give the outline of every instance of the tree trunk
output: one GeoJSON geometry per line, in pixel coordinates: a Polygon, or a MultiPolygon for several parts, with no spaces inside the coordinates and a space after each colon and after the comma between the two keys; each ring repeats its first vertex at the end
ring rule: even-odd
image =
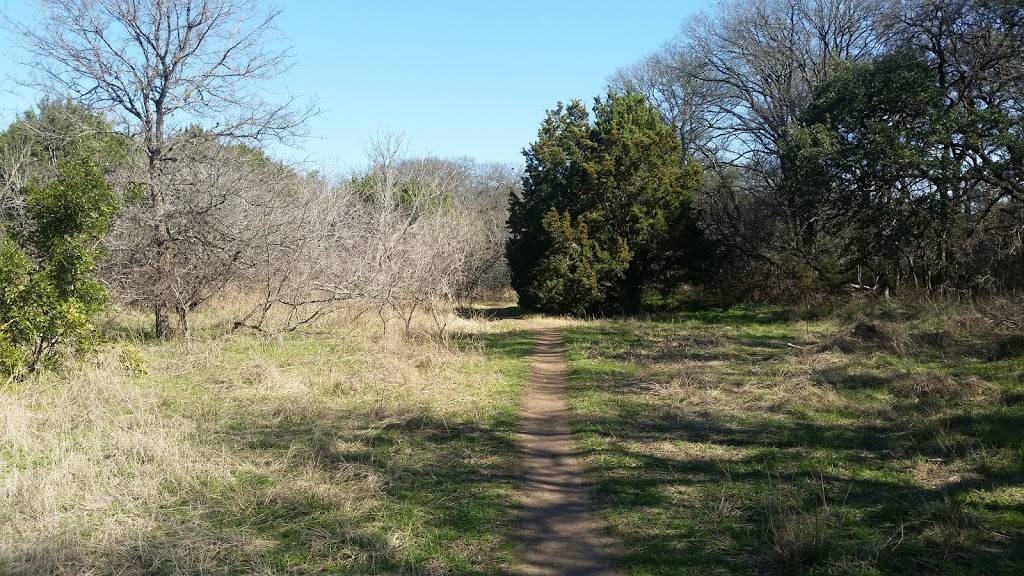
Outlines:
{"type": "MultiPolygon", "coordinates": [[[[158,340],[168,340],[174,337],[174,331],[169,317],[170,307],[169,303],[174,301],[171,291],[171,284],[174,272],[171,256],[171,236],[165,222],[167,209],[163,191],[160,185],[160,166],[162,151],[162,136],[151,137],[147,143],[149,188],[150,200],[153,217],[154,236],[153,240],[156,253],[156,262],[154,283],[153,302],[155,314],[155,335],[158,340]]],[[[158,130],[162,131],[162,126],[158,126],[158,130]]]]}
{"type": "Polygon", "coordinates": [[[643,274],[633,266],[626,270],[623,289],[623,301],[622,303],[623,311],[629,314],[638,314],[641,310],[642,306],[643,284],[643,274]]]}
{"type": "Polygon", "coordinates": [[[155,334],[157,339],[162,340],[169,340],[173,335],[168,307],[164,304],[160,302],[156,302],[153,306],[154,310],[155,326],[155,334]]]}
{"type": "Polygon", "coordinates": [[[177,307],[178,323],[178,330],[180,335],[187,338],[189,335],[189,323],[188,318],[189,310],[186,306],[180,305],[177,307]]]}

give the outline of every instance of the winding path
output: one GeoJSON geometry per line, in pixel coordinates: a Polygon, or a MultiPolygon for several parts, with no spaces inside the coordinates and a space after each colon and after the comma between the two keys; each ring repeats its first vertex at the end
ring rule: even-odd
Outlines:
{"type": "Polygon", "coordinates": [[[557,329],[538,330],[532,358],[530,385],[523,407],[519,433],[524,490],[519,499],[520,507],[517,522],[520,556],[523,564],[520,573],[526,576],[582,576],[611,575],[608,552],[610,544],[603,534],[603,526],[593,509],[588,488],[575,454],[566,399],[568,369],[563,358],[561,334],[557,329]]]}

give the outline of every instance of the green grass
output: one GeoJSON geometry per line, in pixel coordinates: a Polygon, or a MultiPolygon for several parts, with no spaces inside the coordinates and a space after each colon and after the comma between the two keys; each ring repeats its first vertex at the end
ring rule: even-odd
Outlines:
{"type": "Polygon", "coordinates": [[[0,573],[435,574],[504,575],[514,560],[507,529],[515,480],[513,434],[528,369],[528,334],[514,331],[480,331],[472,322],[449,345],[428,341],[386,342],[333,329],[271,341],[250,335],[198,330],[196,340],[160,343],[130,336],[138,332],[121,330],[96,358],[0,391],[0,412],[7,424],[0,446],[0,476],[10,489],[0,501],[0,573]]]}
{"type": "Polygon", "coordinates": [[[893,335],[881,343],[846,342],[861,313],[818,314],[810,321],[790,309],[742,307],[725,310],[693,306],[638,320],[570,321],[521,316],[510,307],[457,322],[451,341],[381,339],[378,329],[343,322],[275,340],[230,332],[219,318],[198,319],[195,339],[162,344],[144,338],[144,318],[118,317],[105,328],[110,340],[96,357],[0,391],[0,573],[433,574],[492,575],[507,573],[515,563],[509,530],[516,479],[515,428],[532,345],[531,326],[563,326],[571,369],[571,403],[580,451],[596,487],[597,505],[620,544],[622,570],[629,574],[1018,574],[1024,571],[1024,357],[1014,336],[960,325],[958,316],[891,310],[871,317],[893,335]]]}
{"type": "MultiPolygon", "coordinates": [[[[649,320],[597,321],[566,330],[572,377],[571,405],[584,461],[594,480],[599,507],[625,551],[621,566],[630,575],[725,574],[1021,574],[1024,567],[1024,358],[1019,353],[993,354],[995,334],[948,332],[940,345],[907,344],[869,347],[845,353],[825,345],[850,326],[830,320],[801,321],[779,307],[669,312],[649,320]]],[[[907,342],[934,341],[926,337],[947,325],[927,315],[896,320],[892,325],[907,342]]]]}

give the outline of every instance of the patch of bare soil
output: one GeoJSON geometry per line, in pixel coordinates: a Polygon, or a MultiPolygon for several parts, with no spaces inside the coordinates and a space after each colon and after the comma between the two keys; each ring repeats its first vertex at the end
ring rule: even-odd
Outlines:
{"type": "Polygon", "coordinates": [[[529,576],[551,575],[572,576],[611,575],[608,552],[610,545],[600,520],[593,510],[589,491],[575,453],[566,402],[567,368],[563,357],[560,332],[554,329],[538,330],[532,361],[530,387],[523,405],[519,436],[524,489],[519,500],[520,507],[516,528],[522,565],[520,573],[529,576]]]}

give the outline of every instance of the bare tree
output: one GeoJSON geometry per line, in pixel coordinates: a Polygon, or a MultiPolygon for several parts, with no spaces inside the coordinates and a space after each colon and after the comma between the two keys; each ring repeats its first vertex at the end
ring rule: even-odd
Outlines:
{"type": "Polygon", "coordinates": [[[719,87],[698,78],[697,74],[699,61],[695,54],[676,43],[671,43],[631,67],[617,71],[609,80],[612,88],[619,91],[640,93],[661,112],[665,121],[676,128],[682,144],[683,152],[687,157],[701,158],[705,162],[714,163],[718,153],[712,146],[716,143],[711,137],[711,130],[720,123],[713,111],[719,87]]]}
{"type": "Polygon", "coordinates": [[[777,156],[777,143],[787,127],[811,101],[815,87],[827,78],[835,61],[859,61],[874,54],[879,46],[877,25],[882,8],[881,0],[760,0],[744,2],[730,0],[723,4],[717,17],[700,16],[694,19],[676,43],[675,51],[687,55],[692,64],[684,71],[688,82],[698,81],[715,87],[713,103],[709,111],[715,118],[708,136],[716,142],[720,158],[734,165],[757,166],[764,158],[777,156]]]}
{"type": "Polygon", "coordinates": [[[458,291],[458,297],[464,298],[501,292],[509,288],[509,273],[505,255],[505,247],[509,234],[507,226],[510,198],[521,197],[522,177],[522,168],[501,164],[478,164],[470,160],[463,160],[467,175],[467,183],[460,187],[459,203],[471,216],[473,224],[467,248],[468,258],[465,267],[464,278],[458,291]]]}
{"type": "Polygon", "coordinates": [[[281,103],[270,103],[261,98],[258,83],[281,74],[289,64],[287,49],[279,48],[275,23],[279,12],[261,10],[254,0],[39,0],[41,22],[16,28],[31,58],[27,63],[33,73],[27,82],[48,92],[64,95],[114,115],[143,146],[142,184],[146,187],[147,209],[139,214],[151,230],[144,240],[153,258],[145,264],[157,337],[164,339],[173,335],[170,313],[176,307],[174,256],[176,230],[168,200],[166,174],[178,158],[179,131],[190,125],[199,125],[215,138],[255,142],[294,135],[313,110],[296,111],[294,98],[281,103]]]}
{"type": "Polygon", "coordinates": [[[295,213],[294,222],[283,228],[302,232],[289,235],[282,232],[280,241],[269,244],[265,266],[254,268],[252,286],[258,286],[261,298],[236,325],[266,332],[295,330],[322,316],[344,307],[377,316],[385,330],[397,321],[409,332],[415,317],[424,313],[434,320],[438,335],[443,335],[454,304],[463,296],[487,282],[490,287],[507,286],[504,265],[506,199],[516,180],[513,168],[478,165],[472,161],[406,157],[401,137],[385,133],[368,147],[369,164],[367,168],[334,185],[309,179],[302,188],[304,210],[295,213]]]}
{"type": "Polygon", "coordinates": [[[15,135],[4,134],[0,139],[0,222],[10,222],[18,220],[23,210],[23,204],[20,191],[27,182],[30,167],[33,163],[31,143],[15,135]]]}
{"type": "MultiPolygon", "coordinates": [[[[255,269],[265,266],[264,256],[269,243],[297,243],[304,232],[296,221],[306,208],[307,199],[302,190],[307,178],[288,166],[271,159],[260,151],[243,145],[225,145],[204,131],[191,130],[181,133],[175,145],[176,161],[168,164],[161,173],[160,185],[166,204],[165,218],[174,233],[170,240],[172,306],[177,316],[179,333],[188,333],[190,312],[228,289],[244,287],[255,269]]],[[[129,202],[106,243],[109,255],[104,264],[104,277],[122,299],[150,302],[161,296],[149,282],[148,262],[157,256],[153,243],[148,241],[151,228],[146,223],[147,203],[129,202]]]]}

